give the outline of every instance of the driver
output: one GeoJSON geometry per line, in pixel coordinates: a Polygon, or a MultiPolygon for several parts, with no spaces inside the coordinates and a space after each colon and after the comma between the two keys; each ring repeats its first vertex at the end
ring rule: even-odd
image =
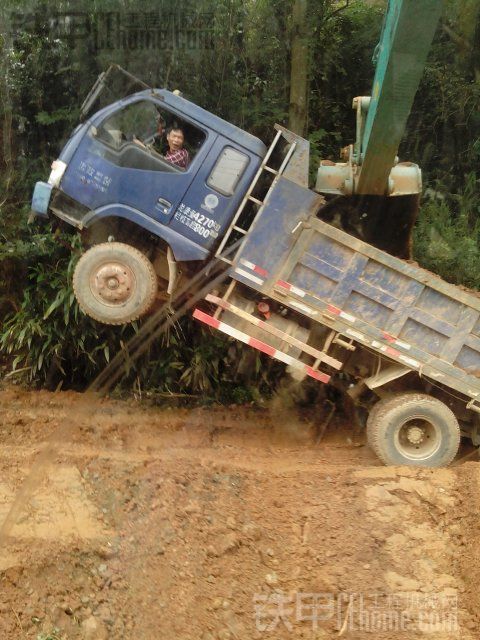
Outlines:
{"type": "Polygon", "coordinates": [[[159,115],[157,119],[157,130],[151,143],[147,144],[134,136],[132,141],[145,148],[152,150],[162,155],[169,162],[181,168],[186,169],[190,161],[190,157],[188,152],[183,146],[185,137],[183,128],[176,124],[169,127],[166,134],[166,140],[168,147],[167,151],[164,153],[161,147],[165,148],[163,137],[165,125],[163,118],[159,115]]]}
{"type": "Polygon", "coordinates": [[[165,159],[179,167],[186,169],[188,166],[190,160],[188,151],[183,147],[185,135],[183,130],[180,126],[174,125],[168,129],[166,137],[169,148],[165,154],[165,159]]]}

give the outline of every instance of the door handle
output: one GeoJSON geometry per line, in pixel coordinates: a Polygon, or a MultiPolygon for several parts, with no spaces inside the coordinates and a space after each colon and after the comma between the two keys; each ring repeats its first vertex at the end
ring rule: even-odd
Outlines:
{"type": "Polygon", "coordinates": [[[157,199],[157,201],[156,208],[160,210],[160,212],[166,215],[170,212],[172,205],[169,201],[161,197],[157,199]]]}

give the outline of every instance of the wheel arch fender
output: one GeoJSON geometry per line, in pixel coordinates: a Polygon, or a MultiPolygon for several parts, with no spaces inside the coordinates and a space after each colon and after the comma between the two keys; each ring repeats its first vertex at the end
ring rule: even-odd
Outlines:
{"type": "Polygon", "coordinates": [[[186,238],[177,232],[162,224],[138,210],[128,205],[120,204],[107,205],[91,211],[85,215],[82,221],[82,227],[89,228],[99,221],[106,218],[122,218],[134,223],[149,232],[163,239],[172,249],[175,259],[179,261],[205,260],[211,254],[208,250],[186,238]]]}

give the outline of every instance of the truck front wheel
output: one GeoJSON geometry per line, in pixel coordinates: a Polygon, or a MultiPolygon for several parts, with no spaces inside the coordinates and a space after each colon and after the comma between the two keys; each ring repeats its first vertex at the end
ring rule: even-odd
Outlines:
{"type": "Polygon", "coordinates": [[[109,242],[92,246],[80,259],[76,266],[73,277],[73,286],[75,295],[80,307],[87,315],[100,322],[111,325],[121,325],[135,320],[147,313],[154,303],[157,292],[157,277],[152,264],[143,253],[131,246],[120,242],[109,242]]]}
{"type": "Polygon", "coordinates": [[[437,399],[422,393],[406,393],[382,400],[372,410],[367,421],[367,435],[368,443],[383,462],[388,465],[406,465],[426,467],[434,467],[447,466],[456,456],[460,441],[460,429],[456,417],[446,405],[437,399]]]}

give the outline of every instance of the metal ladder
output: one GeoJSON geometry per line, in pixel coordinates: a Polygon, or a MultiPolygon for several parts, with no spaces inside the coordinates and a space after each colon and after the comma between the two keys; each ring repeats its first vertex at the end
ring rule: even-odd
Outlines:
{"type": "MultiPolygon", "coordinates": [[[[255,175],[251,184],[237,210],[215,254],[217,258],[231,265],[234,263],[235,256],[228,258],[222,253],[233,231],[235,231],[245,236],[249,229],[241,228],[237,223],[248,202],[252,202],[260,207],[250,225],[251,226],[262,210],[278,180],[288,163],[295,150],[296,142],[291,142],[286,154],[279,168],[275,169],[271,167],[267,164],[271,156],[283,133],[281,129],[278,129],[274,139],[271,144],[260,166],[255,175]],[[276,175],[262,201],[252,195],[254,189],[263,172],[267,172],[276,175]]],[[[236,253],[240,251],[243,245],[242,241],[236,253]]]]}

